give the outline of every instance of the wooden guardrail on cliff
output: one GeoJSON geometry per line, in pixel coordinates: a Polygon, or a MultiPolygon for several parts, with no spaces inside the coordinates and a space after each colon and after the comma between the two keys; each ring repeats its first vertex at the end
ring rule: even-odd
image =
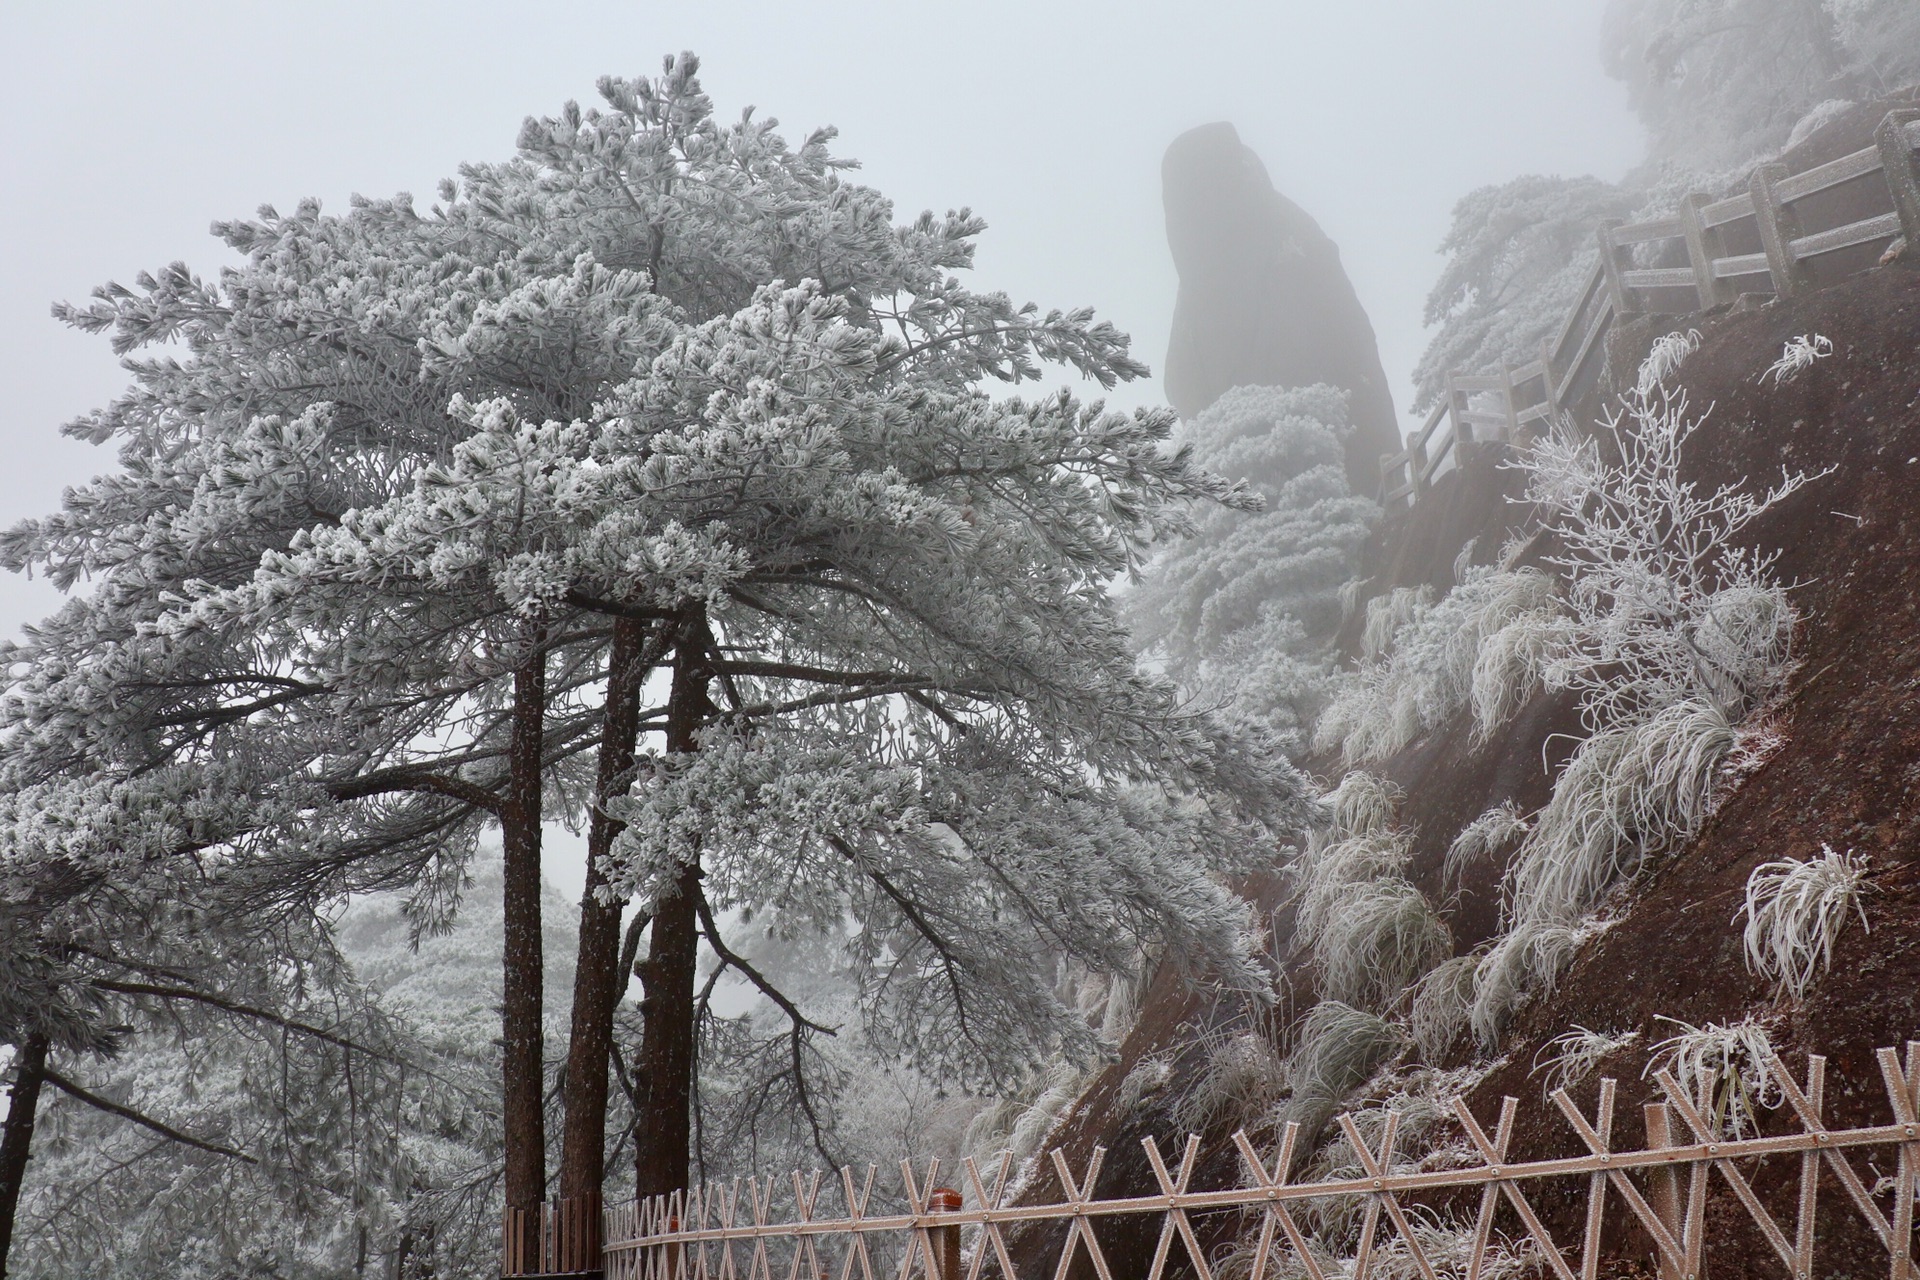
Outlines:
{"type": "Polygon", "coordinates": [[[1172,1161],[1151,1137],[1143,1140],[1157,1193],[1096,1199],[1104,1150],[1098,1147],[1078,1178],[1058,1148],[1048,1153],[1063,1196],[1053,1203],[1018,1203],[1009,1154],[987,1175],[965,1160],[966,1193],[936,1185],[938,1161],[920,1178],[902,1161],[906,1213],[874,1212],[874,1171],[778,1179],[747,1179],[606,1209],[605,1280],[886,1280],[1022,1280],[1014,1254],[1033,1257],[1032,1239],[1010,1241],[1006,1232],[1027,1223],[1065,1226],[1063,1241],[1027,1267],[1027,1280],[1064,1279],[1082,1254],[1101,1280],[1163,1280],[1177,1248],[1197,1280],[1212,1280],[1221,1261],[1203,1246],[1192,1214],[1238,1210],[1247,1230],[1235,1275],[1366,1276],[1372,1266],[1436,1280],[1440,1273],[1480,1278],[1496,1263],[1566,1280],[1595,1280],[1603,1259],[1650,1252],[1662,1280],[1699,1280],[1717,1250],[1746,1244],[1733,1261],[1765,1273],[1804,1279],[1835,1272],[1835,1234],[1854,1222],[1848,1269],[1875,1254],[1893,1280],[1920,1280],[1915,1254],[1915,1198],[1920,1179],[1920,1041],[1875,1055],[1891,1112],[1889,1124],[1828,1128],[1826,1058],[1810,1054],[1800,1076],[1771,1054],[1761,1066],[1784,1121],[1763,1125],[1773,1133],[1729,1132],[1711,1079],[1690,1090],[1665,1069],[1655,1072],[1659,1099],[1643,1104],[1644,1139],[1619,1142],[1613,1079],[1602,1079],[1591,1117],[1561,1088],[1551,1098],[1583,1155],[1511,1162],[1518,1103],[1508,1096],[1490,1128],[1458,1097],[1450,1103],[1468,1152],[1456,1167],[1430,1169],[1395,1158],[1401,1115],[1390,1110],[1370,1134],[1345,1114],[1336,1126],[1360,1175],[1299,1184],[1288,1180],[1301,1140],[1298,1124],[1286,1124],[1275,1154],[1263,1157],[1243,1130],[1232,1137],[1243,1167],[1241,1184],[1216,1190],[1191,1189],[1202,1141],[1192,1136],[1172,1161]],[[1143,1255],[1115,1268],[1095,1229],[1096,1221],[1127,1216],[1158,1219],[1158,1244],[1148,1264],[1143,1255]],[[1339,1257],[1312,1240],[1297,1214],[1313,1203],[1351,1206],[1359,1228],[1339,1257]],[[1400,1196],[1451,1190],[1478,1191],[1478,1209],[1446,1232],[1429,1207],[1415,1208],[1400,1196]],[[1565,1239],[1568,1217],[1580,1224],[1565,1245],[1541,1213],[1551,1203],[1565,1239]],[[1847,1207],[1822,1211],[1822,1184],[1847,1207]],[[1738,1202],[1708,1205],[1716,1185],[1738,1202]]]}
{"type": "Polygon", "coordinates": [[[1876,145],[1793,175],[1777,162],[1757,168],[1746,192],[1719,201],[1698,193],[1687,195],[1676,214],[1642,224],[1604,224],[1599,230],[1600,260],[1556,337],[1545,342],[1537,359],[1489,374],[1447,376],[1444,396],[1418,431],[1408,434],[1406,450],[1382,457],[1381,500],[1387,507],[1418,502],[1451,454],[1461,461],[1477,442],[1520,441],[1535,423],[1545,421],[1592,390],[1598,381],[1607,332],[1618,317],[1647,312],[1688,313],[1729,302],[1760,276],[1776,295],[1791,296],[1810,284],[1809,264],[1826,255],[1902,237],[1920,253],[1920,169],[1916,169],[1915,149],[1920,146],[1920,109],[1890,111],[1876,130],[1876,145]],[[1893,209],[1877,216],[1818,229],[1803,224],[1799,207],[1811,197],[1876,174],[1882,174],[1893,209]],[[1636,245],[1683,243],[1686,266],[1635,266],[1636,245]],[[1735,235],[1761,246],[1757,252],[1727,253],[1726,241],[1735,235]]]}

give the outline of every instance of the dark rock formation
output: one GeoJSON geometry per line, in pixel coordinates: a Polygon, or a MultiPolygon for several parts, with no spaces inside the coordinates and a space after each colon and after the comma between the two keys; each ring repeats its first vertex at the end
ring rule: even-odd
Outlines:
{"type": "Polygon", "coordinates": [[[1306,212],[1275,190],[1260,158],[1240,142],[1232,124],[1222,121],[1187,131],[1170,144],[1163,162],[1163,193],[1168,239],[1181,280],[1163,378],[1168,401],[1184,418],[1198,414],[1226,390],[1239,385],[1297,386],[1323,382],[1349,390],[1354,431],[1347,444],[1348,473],[1357,491],[1371,495],[1379,488],[1379,457],[1398,448],[1397,420],[1372,328],[1340,263],[1338,249],[1306,212]]]}

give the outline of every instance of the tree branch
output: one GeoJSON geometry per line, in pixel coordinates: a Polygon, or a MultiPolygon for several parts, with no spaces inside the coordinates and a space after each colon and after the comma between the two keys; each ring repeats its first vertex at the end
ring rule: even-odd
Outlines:
{"type": "Polygon", "coordinates": [[[694,901],[707,941],[724,964],[737,970],[754,986],[777,1005],[795,1025],[833,1037],[837,1035],[836,1030],[817,1023],[805,1017],[787,996],[775,986],[749,962],[730,950],[720,936],[709,905],[702,892],[695,888],[694,901]]]}
{"type": "Polygon", "coordinates": [[[96,978],[89,983],[96,988],[121,994],[198,1002],[231,1013],[257,1019],[288,1030],[296,1031],[344,1049],[364,1054],[369,1057],[400,1065],[400,1060],[385,1052],[364,1045],[318,1027],[210,993],[190,988],[96,978]]]}
{"type": "Polygon", "coordinates": [[[76,1100],[145,1128],[174,1142],[253,1165],[260,1163],[256,1158],[229,1147],[193,1137],[130,1107],[115,1103],[88,1090],[69,1080],[49,1066],[44,1073],[45,1080],[76,1100]]]}

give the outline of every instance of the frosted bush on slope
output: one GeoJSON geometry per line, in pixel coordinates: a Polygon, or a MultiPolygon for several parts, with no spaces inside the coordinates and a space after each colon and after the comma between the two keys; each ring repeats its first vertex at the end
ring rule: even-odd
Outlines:
{"type": "Polygon", "coordinates": [[[1286,1065],[1293,1092],[1283,1118],[1301,1125],[1301,1139],[1296,1151],[1307,1152],[1338,1106],[1402,1048],[1405,1034],[1392,1023],[1336,1000],[1322,1000],[1303,1018],[1296,1047],[1286,1065]]]}
{"type": "Polygon", "coordinates": [[[1701,335],[1698,329],[1671,332],[1653,341],[1648,355],[1641,364],[1636,381],[1636,393],[1644,397],[1653,394],[1666,380],[1700,345],[1701,335]]]}
{"type": "Polygon", "coordinates": [[[1503,931],[1495,945],[1486,952],[1474,972],[1473,995],[1468,1021],[1480,1046],[1490,1051],[1496,1047],[1510,1015],[1529,1000],[1550,993],[1559,976],[1570,966],[1584,944],[1601,930],[1597,925],[1541,921],[1517,923],[1503,931]]]}
{"type": "Polygon", "coordinates": [[[1327,833],[1316,837],[1294,865],[1300,880],[1295,927],[1302,942],[1314,948],[1321,996],[1379,1011],[1394,1007],[1405,988],[1445,957],[1451,948],[1448,929],[1403,873],[1411,852],[1410,836],[1392,825],[1393,808],[1399,798],[1398,789],[1371,774],[1355,770],[1329,797],[1335,820],[1327,833]]]}
{"type": "Polygon", "coordinates": [[[1717,1134],[1735,1139],[1756,1132],[1759,1110],[1779,1106],[1783,1094],[1767,1065],[1776,1056],[1765,1024],[1751,1017],[1726,1025],[1710,1022],[1700,1026],[1673,1019],[1662,1019],[1679,1028],[1675,1035],[1655,1045],[1642,1077],[1653,1078],[1661,1069],[1669,1072],[1688,1100],[1702,1107],[1717,1134]]]}
{"type": "Polygon", "coordinates": [[[1440,1062],[1467,1026],[1480,956],[1466,955],[1448,959],[1428,972],[1413,988],[1407,1026],[1423,1060],[1429,1063],[1440,1062]]]}
{"type": "Polygon", "coordinates": [[[1423,584],[1417,587],[1395,587],[1368,600],[1360,643],[1363,660],[1370,662],[1383,659],[1399,630],[1414,621],[1434,604],[1434,592],[1430,586],[1423,584]]]}
{"type": "Polygon", "coordinates": [[[1466,872],[1483,861],[1506,852],[1523,839],[1530,829],[1530,823],[1511,802],[1504,802],[1485,811],[1462,828],[1449,845],[1443,868],[1443,883],[1457,888],[1463,886],[1466,872]]]}
{"type": "Polygon", "coordinates": [[[1801,372],[1810,367],[1818,360],[1830,356],[1834,348],[1831,340],[1820,334],[1802,334],[1786,342],[1783,346],[1782,355],[1758,379],[1763,384],[1771,380],[1776,387],[1796,379],[1801,372]]]}
{"type": "Polygon", "coordinates": [[[1819,975],[1831,966],[1833,945],[1851,914],[1858,914],[1864,930],[1869,927],[1861,898],[1870,890],[1866,856],[1839,852],[1823,844],[1821,856],[1802,861],[1789,857],[1761,864],[1748,876],[1743,907],[1733,920],[1737,925],[1744,916],[1744,953],[1749,970],[1771,981],[1796,1001],[1802,999],[1819,975]]]}
{"type": "Polygon", "coordinates": [[[1169,1116],[1179,1132],[1202,1133],[1222,1124],[1235,1127],[1254,1122],[1283,1092],[1287,1083],[1287,1066],[1266,1038],[1255,1029],[1204,1038],[1201,1071],[1173,1105],[1169,1116]]]}
{"type": "Polygon", "coordinates": [[[1707,491],[1682,475],[1683,449],[1707,417],[1690,415],[1686,393],[1657,384],[1647,393],[1636,392],[1600,425],[1597,437],[1580,436],[1565,424],[1537,444],[1528,459],[1527,499],[1545,510],[1562,549],[1547,561],[1564,576],[1571,623],[1546,672],[1547,684],[1577,693],[1585,722],[1593,729],[1622,723],[1684,699],[1708,699],[1736,721],[1776,689],[1785,675],[1794,610],[1770,571],[1777,556],[1742,547],[1742,535],[1760,516],[1816,477],[1784,471],[1778,484],[1758,492],[1728,483],[1707,491]]]}
{"type": "Polygon", "coordinates": [[[1638,1041],[1640,1037],[1638,1032],[1611,1034],[1577,1026],[1551,1040],[1535,1055],[1532,1074],[1546,1076],[1542,1093],[1547,1096],[1560,1089],[1569,1089],[1587,1077],[1603,1058],[1638,1041]]]}
{"type": "Polygon", "coordinates": [[[1303,940],[1314,946],[1320,977],[1320,995],[1378,1011],[1393,1008],[1404,990],[1447,956],[1451,949],[1451,934],[1417,889],[1404,878],[1393,876],[1344,885],[1332,926],[1310,934],[1303,930],[1303,940]]]}
{"type": "Polygon", "coordinates": [[[1552,579],[1536,569],[1469,568],[1466,581],[1431,606],[1406,611],[1411,615],[1389,633],[1393,642],[1387,657],[1348,676],[1323,713],[1314,738],[1318,750],[1339,750],[1349,763],[1385,759],[1470,705],[1476,713],[1476,731],[1484,738],[1519,707],[1539,681],[1544,659],[1560,624],[1552,579]]]}
{"type": "MultiPolygon", "coordinates": [[[[1532,452],[1527,497],[1546,511],[1561,549],[1548,560],[1566,580],[1566,614],[1543,672],[1546,684],[1573,692],[1590,735],[1568,761],[1505,878],[1504,933],[1479,971],[1472,1022],[1483,1043],[1492,1043],[1514,1009],[1570,963],[1587,920],[1609,893],[1637,873],[1647,859],[1693,836],[1712,810],[1716,777],[1740,744],[1740,721],[1780,689],[1788,671],[1795,612],[1770,570],[1776,556],[1740,546],[1740,537],[1759,517],[1814,477],[1786,472],[1774,487],[1755,493],[1731,484],[1705,491],[1682,475],[1683,448],[1705,418],[1690,415],[1685,392],[1668,389],[1649,360],[1622,410],[1601,423],[1600,439],[1580,437],[1565,423],[1532,452]]],[[[1685,355],[1683,341],[1665,352],[1665,374],[1685,355]]]]}

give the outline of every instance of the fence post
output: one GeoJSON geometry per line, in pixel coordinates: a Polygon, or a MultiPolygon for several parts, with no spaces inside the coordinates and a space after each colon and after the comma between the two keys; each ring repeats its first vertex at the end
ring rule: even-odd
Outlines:
{"type": "Polygon", "coordinates": [[[1728,285],[1714,275],[1713,262],[1719,254],[1721,238],[1718,228],[1707,229],[1700,210],[1711,201],[1705,193],[1689,193],[1683,197],[1679,207],[1679,216],[1682,226],[1690,264],[1693,270],[1699,309],[1706,310],[1730,300],[1728,285]]]}
{"type": "Polygon", "coordinates": [[[1633,313],[1630,294],[1624,283],[1622,255],[1628,252],[1628,248],[1616,244],[1613,232],[1624,223],[1616,219],[1602,222],[1597,230],[1602,265],[1613,310],[1616,316],[1624,316],[1633,313]]]}
{"type": "MultiPolygon", "coordinates": [[[[929,1230],[935,1272],[928,1280],[961,1280],[961,1230],[959,1224],[950,1226],[934,1227],[929,1230]]],[[[934,1214],[960,1212],[963,1204],[961,1193],[954,1188],[938,1187],[929,1192],[928,1210],[934,1214]]]]}
{"type": "Polygon", "coordinates": [[[1546,421],[1549,426],[1559,410],[1557,378],[1553,366],[1555,352],[1552,338],[1542,339],[1540,346],[1540,360],[1543,372],[1543,401],[1548,411],[1546,421]]]}
{"type": "Polygon", "coordinates": [[[1518,444],[1519,428],[1515,386],[1510,363],[1503,359],[1500,369],[1503,386],[1502,392],[1506,419],[1506,442],[1510,445],[1518,444]]]}
{"type": "Polygon", "coordinates": [[[1884,174],[1910,253],[1920,252],[1920,174],[1916,173],[1913,145],[1905,130],[1908,123],[1920,119],[1920,110],[1908,108],[1890,111],[1876,129],[1875,135],[1884,174]]]}
{"type": "Polygon", "coordinates": [[[1424,497],[1428,487],[1427,472],[1427,451],[1419,432],[1406,434],[1406,448],[1408,459],[1408,471],[1412,486],[1409,505],[1415,505],[1424,497]]]}
{"type": "MultiPolygon", "coordinates": [[[[1673,1166],[1657,1167],[1649,1169],[1650,1207],[1677,1242],[1682,1238],[1682,1227],[1678,1177],[1673,1166]]],[[[1643,1104],[1648,1150],[1665,1149],[1673,1146],[1669,1110],[1665,1103],[1643,1104]]],[[[1659,1253],[1659,1280],[1681,1280],[1681,1272],[1668,1261],[1664,1253],[1659,1253]]]]}
{"type": "Polygon", "coordinates": [[[1779,199],[1775,184],[1789,175],[1786,165],[1776,162],[1759,166],[1751,176],[1750,189],[1756,220],[1776,294],[1782,297],[1790,297],[1802,291],[1808,282],[1806,268],[1795,257],[1790,241],[1799,235],[1798,221],[1791,208],[1779,199]]]}

